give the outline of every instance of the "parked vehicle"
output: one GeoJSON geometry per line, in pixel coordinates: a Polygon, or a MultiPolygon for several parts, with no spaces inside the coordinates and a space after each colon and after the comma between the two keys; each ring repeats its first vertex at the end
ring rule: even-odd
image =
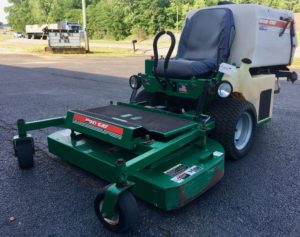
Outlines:
{"type": "Polygon", "coordinates": [[[14,32],[13,35],[14,38],[25,38],[25,35],[21,32],[14,32]]]}
{"type": "Polygon", "coordinates": [[[74,30],[79,31],[81,28],[80,24],[79,24],[75,22],[70,22],[66,20],[64,20],[58,23],[46,24],[39,25],[37,24],[31,25],[26,25],[26,30],[27,38],[30,39],[47,39],[49,30],[74,30]]]}

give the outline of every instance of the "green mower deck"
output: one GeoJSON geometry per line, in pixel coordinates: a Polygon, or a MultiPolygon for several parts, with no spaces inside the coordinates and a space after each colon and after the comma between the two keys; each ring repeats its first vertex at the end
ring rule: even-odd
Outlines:
{"type": "Polygon", "coordinates": [[[172,210],[183,206],[200,195],[214,185],[224,176],[224,148],[217,142],[207,138],[207,133],[214,128],[214,121],[204,117],[197,122],[190,114],[177,114],[155,108],[148,108],[135,104],[118,103],[117,105],[110,105],[102,107],[84,110],[69,110],[66,117],[62,117],[25,123],[24,119],[18,121],[19,135],[14,137],[14,146],[17,157],[25,164],[22,168],[30,168],[33,163],[31,158],[34,151],[33,140],[28,131],[52,126],[66,128],[48,136],[48,146],[50,152],[75,165],[90,172],[112,184],[105,189],[101,206],[101,216],[108,218],[113,218],[120,199],[130,191],[136,196],[164,210],[172,210]]]}
{"type": "Polygon", "coordinates": [[[224,169],[224,152],[222,147],[216,142],[212,140],[208,140],[206,146],[207,149],[203,149],[201,143],[197,140],[185,146],[178,151],[170,154],[146,167],[139,170],[139,161],[143,156],[146,157],[148,153],[162,153],[184,137],[179,137],[174,141],[163,143],[155,142],[149,145],[150,151],[141,154],[137,156],[137,154],[105,142],[100,142],[94,139],[81,134],[71,137],[70,130],[61,130],[48,136],[48,144],[50,152],[79,167],[84,169],[109,182],[114,182],[118,179],[116,171],[116,161],[121,158],[125,160],[129,174],[128,181],[134,183],[132,190],[134,195],[158,207],[167,211],[181,207],[200,195],[219,181],[223,177],[224,169]]]}

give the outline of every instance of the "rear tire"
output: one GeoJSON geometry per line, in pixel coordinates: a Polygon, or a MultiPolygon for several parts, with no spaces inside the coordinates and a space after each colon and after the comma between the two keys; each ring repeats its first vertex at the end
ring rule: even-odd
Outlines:
{"type": "Polygon", "coordinates": [[[226,99],[217,99],[214,104],[210,107],[208,113],[215,121],[215,129],[211,132],[210,137],[220,142],[224,146],[226,158],[237,160],[247,155],[253,145],[256,131],[257,117],[255,108],[250,102],[243,100],[239,100],[232,98],[228,98],[226,99]]]}
{"type": "Polygon", "coordinates": [[[101,212],[102,207],[104,198],[104,193],[106,192],[102,192],[96,196],[94,203],[94,208],[97,216],[103,225],[109,230],[116,233],[120,233],[128,231],[131,228],[135,225],[138,219],[138,210],[135,198],[134,197],[129,191],[125,191],[125,192],[121,194],[117,203],[115,214],[113,219],[108,219],[103,216],[101,212]]]}

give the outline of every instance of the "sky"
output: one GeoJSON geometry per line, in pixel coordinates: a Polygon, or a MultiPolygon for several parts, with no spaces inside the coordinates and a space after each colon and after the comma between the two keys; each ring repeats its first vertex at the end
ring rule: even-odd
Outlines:
{"type": "Polygon", "coordinates": [[[7,0],[0,0],[0,22],[3,22],[5,25],[7,22],[7,20],[5,19],[7,15],[4,11],[4,8],[9,5],[7,0]]]}

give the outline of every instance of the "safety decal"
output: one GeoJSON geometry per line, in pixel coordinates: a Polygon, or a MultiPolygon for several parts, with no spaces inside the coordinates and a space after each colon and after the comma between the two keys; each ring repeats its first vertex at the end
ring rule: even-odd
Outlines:
{"type": "Polygon", "coordinates": [[[172,176],[171,180],[177,183],[181,183],[182,182],[187,178],[194,175],[195,174],[202,170],[203,168],[199,166],[193,166],[188,168],[187,166],[180,164],[176,166],[164,172],[164,173],[169,175],[172,176]],[[178,172],[179,171],[181,172],[178,172]]]}
{"type": "Polygon", "coordinates": [[[172,177],[173,177],[185,171],[188,167],[182,164],[177,164],[177,165],[165,171],[164,173],[172,177]]]}
{"type": "Polygon", "coordinates": [[[182,173],[172,178],[171,180],[177,183],[180,183],[182,182],[187,178],[191,176],[185,173],[182,173]]]}
{"type": "Polygon", "coordinates": [[[219,71],[227,75],[232,76],[237,72],[237,70],[235,66],[225,63],[221,63],[220,68],[219,66],[219,71]]]}
{"type": "Polygon", "coordinates": [[[102,121],[90,118],[83,115],[78,114],[74,114],[73,119],[73,123],[85,126],[86,127],[92,129],[101,133],[106,134],[118,139],[122,139],[123,132],[124,132],[123,128],[115,126],[116,125],[109,124],[102,121]]]}

